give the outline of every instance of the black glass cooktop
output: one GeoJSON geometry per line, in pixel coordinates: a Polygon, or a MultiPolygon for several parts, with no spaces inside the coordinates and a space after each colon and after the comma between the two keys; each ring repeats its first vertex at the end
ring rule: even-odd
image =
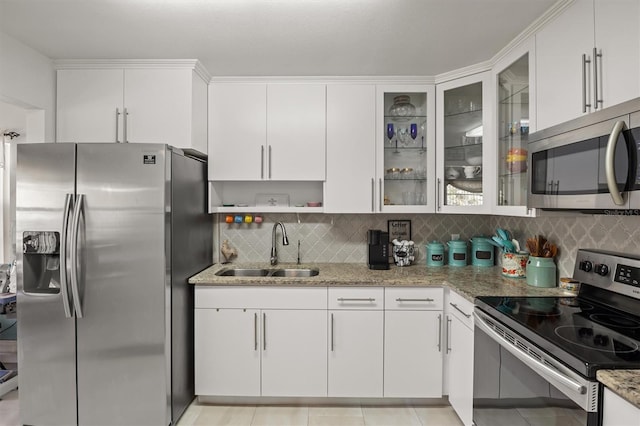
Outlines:
{"type": "Polygon", "coordinates": [[[640,368],[640,317],[615,310],[588,300],[570,297],[478,297],[475,302],[478,307],[542,349],[589,378],[595,377],[597,369],[640,368]]]}

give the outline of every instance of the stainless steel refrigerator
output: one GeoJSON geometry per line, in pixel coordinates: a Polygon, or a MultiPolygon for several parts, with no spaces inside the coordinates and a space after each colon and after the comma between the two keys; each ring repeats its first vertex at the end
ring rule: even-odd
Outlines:
{"type": "Polygon", "coordinates": [[[193,288],[187,282],[187,278],[210,265],[212,260],[212,218],[206,212],[206,162],[182,151],[163,144],[26,144],[17,146],[16,191],[16,224],[19,397],[21,423],[32,425],[174,425],[193,398],[193,288]]]}

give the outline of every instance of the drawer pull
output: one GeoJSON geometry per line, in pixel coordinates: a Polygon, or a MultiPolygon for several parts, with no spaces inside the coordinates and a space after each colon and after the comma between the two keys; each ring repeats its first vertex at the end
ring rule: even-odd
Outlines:
{"type": "Polygon", "coordinates": [[[337,298],[338,302],[368,302],[370,303],[375,302],[375,298],[337,298]]]}
{"type": "Polygon", "coordinates": [[[449,304],[461,313],[467,318],[470,318],[471,316],[471,314],[468,314],[466,313],[455,304],[450,302],[449,304]]]}
{"type": "Polygon", "coordinates": [[[399,302],[432,302],[436,300],[429,298],[428,298],[397,298],[396,301],[399,302]]]}

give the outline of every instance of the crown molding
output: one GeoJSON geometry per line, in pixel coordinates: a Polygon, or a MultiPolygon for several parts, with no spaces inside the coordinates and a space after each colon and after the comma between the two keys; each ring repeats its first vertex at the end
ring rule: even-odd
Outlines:
{"type": "Polygon", "coordinates": [[[445,73],[439,74],[435,77],[435,83],[438,84],[464,77],[487,71],[491,70],[493,65],[492,61],[485,61],[480,63],[461,68],[451,71],[445,73]]]}
{"type": "Polygon", "coordinates": [[[193,69],[206,83],[211,79],[211,75],[201,63],[199,60],[195,59],[59,59],[53,61],[54,69],[111,69],[134,68],[186,68],[193,69]]]}
{"type": "Polygon", "coordinates": [[[427,76],[212,76],[209,83],[307,83],[330,84],[397,84],[435,84],[435,78],[427,76]]]}

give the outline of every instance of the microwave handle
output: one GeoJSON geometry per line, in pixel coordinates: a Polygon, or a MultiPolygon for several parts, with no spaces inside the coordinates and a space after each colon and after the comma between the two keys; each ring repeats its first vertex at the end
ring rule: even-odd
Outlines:
{"type": "Polygon", "coordinates": [[[615,205],[620,205],[620,206],[624,204],[623,194],[619,192],[615,174],[615,150],[617,141],[620,134],[627,129],[626,124],[623,120],[616,122],[609,137],[606,148],[605,163],[605,172],[608,189],[615,205]]]}

